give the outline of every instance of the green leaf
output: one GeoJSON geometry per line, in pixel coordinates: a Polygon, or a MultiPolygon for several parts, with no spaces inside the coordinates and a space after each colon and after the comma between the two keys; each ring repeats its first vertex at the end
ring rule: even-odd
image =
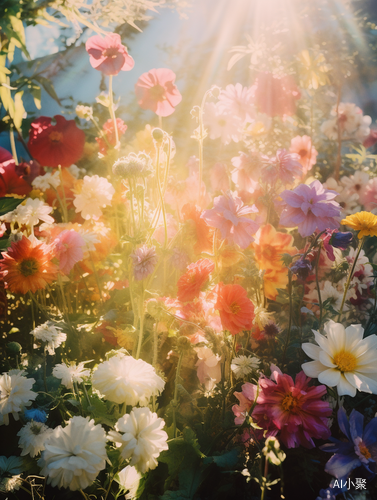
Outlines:
{"type": "Polygon", "coordinates": [[[13,211],[18,205],[24,201],[24,199],[15,198],[9,197],[0,197],[0,216],[7,214],[9,212],[13,211]]]}
{"type": "Polygon", "coordinates": [[[213,463],[217,465],[217,466],[221,468],[232,469],[235,467],[238,462],[238,458],[239,450],[233,448],[232,450],[223,454],[217,456],[213,456],[204,458],[203,463],[205,464],[209,464],[213,463]]]}
{"type": "Polygon", "coordinates": [[[9,247],[10,246],[10,242],[8,238],[4,239],[0,239],[0,250],[7,250],[9,247]]]}

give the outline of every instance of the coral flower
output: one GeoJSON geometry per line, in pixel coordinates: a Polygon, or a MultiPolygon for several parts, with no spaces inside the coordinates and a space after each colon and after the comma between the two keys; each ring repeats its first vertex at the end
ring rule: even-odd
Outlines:
{"type": "Polygon", "coordinates": [[[200,207],[196,205],[188,203],[182,207],[182,215],[188,229],[189,235],[187,235],[188,240],[193,242],[194,252],[198,254],[204,252],[212,250],[212,241],[210,229],[206,222],[201,217],[202,212],[200,207]]]}
{"type": "Polygon", "coordinates": [[[306,135],[302,136],[298,136],[294,137],[291,141],[290,150],[289,148],[290,153],[295,153],[299,155],[299,161],[303,168],[303,174],[306,175],[311,168],[315,165],[318,153],[312,144],[311,138],[306,135]]]}
{"type": "Polygon", "coordinates": [[[205,210],[201,216],[206,221],[209,226],[219,229],[221,233],[221,237],[228,240],[228,243],[234,243],[238,245],[243,249],[247,248],[254,239],[252,235],[258,230],[259,226],[257,223],[245,216],[258,211],[255,205],[250,206],[244,205],[240,197],[230,192],[226,195],[221,196],[214,198],[214,208],[210,210],[205,210]]]}
{"type": "Polygon", "coordinates": [[[254,243],[252,245],[255,252],[255,259],[260,269],[264,270],[271,269],[281,270],[283,266],[283,263],[281,258],[282,254],[287,253],[293,256],[297,251],[296,247],[292,246],[293,238],[291,235],[277,231],[272,225],[268,224],[261,227],[256,234],[254,243]]]}
{"type": "Polygon", "coordinates": [[[11,248],[6,252],[2,252],[3,260],[0,264],[0,269],[2,273],[9,290],[13,292],[25,294],[29,291],[34,293],[39,289],[43,289],[49,284],[57,278],[58,267],[51,262],[53,255],[52,247],[36,240],[30,241],[27,237],[23,236],[21,240],[12,243],[11,248]]]}
{"type": "Polygon", "coordinates": [[[358,236],[359,240],[365,236],[377,236],[377,216],[368,212],[362,211],[355,214],[347,216],[346,218],[341,221],[341,225],[346,225],[357,231],[359,231],[358,236]]]}
{"type": "Polygon", "coordinates": [[[66,120],[62,115],[55,115],[54,118],[57,124],[53,125],[51,118],[42,116],[31,123],[31,128],[29,132],[29,138],[28,147],[31,154],[42,166],[53,167],[69,167],[81,158],[84,149],[85,139],[85,133],[77,127],[74,120],[66,120]]]}
{"type": "Polygon", "coordinates": [[[230,331],[231,334],[235,335],[244,330],[250,330],[252,326],[254,317],[254,307],[252,302],[247,296],[246,290],[241,285],[223,285],[221,282],[218,286],[217,301],[215,307],[219,312],[223,328],[230,331]]]}
{"type": "MultiPolygon", "coordinates": [[[[109,146],[116,146],[116,137],[114,123],[113,119],[108,119],[105,123],[102,128],[103,128],[104,137],[96,137],[95,139],[99,147],[99,151],[102,155],[106,155],[109,146]]],[[[127,126],[121,118],[117,118],[116,123],[118,131],[118,137],[120,137],[124,134],[127,129],[127,126]]]]}
{"type": "Polygon", "coordinates": [[[207,259],[202,259],[192,264],[187,267],[187,272],[179,278],[177,285],[178,285],[178,290],[177,297],[182,302],[192,301],[196,297],[198,297],[201,290],[208,280],[209,274],[214,270],[214,263],[207,259]]]}
{"type": "Polygon", "coordinates": [[[141,75],[138,80],[135,86],[135,91],[138,102],[141,108],[151,110],[159,116],[164,117],[171,115],[174,111],[176,106],[181,102],[182,96],[174,83],[176,76],[172,70],[165,68],[160,68],[158,69],[153,69],[148,72],[141,75]]]}
{"type": "Polygon", "coordinates": [[[275,116],[292,115],[295,113],[296,107],[295,101],[301,97],[300,92],[291,76],[287,75],[279,77],[269,72],[259,73],[256,81],[255,102],[260,112],[265,113],[271,117],[275,116]]]}
{"type": "Polygon", "coordinates": [[[74,230],[63,230],[58,236],[55,241],[55,248],[56,256],[59,261],[59,268],[63,273],[68,274],[76,263],[80,261],[84,258],[84,251],[86,244],[82,236],[74,230]]]}
{"type": "Polygon", "coordinates": [[[116,75],[121,71],[130,71],[134,66],[134,60],[128,53],[126,47],[122,45],[120,35],[115,33],[110,33],[104,38],[98,35],[93,36],[88,39],[86,43],[86,49],[90,56],[90,63],[93,68],[98,70],[107,75],[116,75]]]}

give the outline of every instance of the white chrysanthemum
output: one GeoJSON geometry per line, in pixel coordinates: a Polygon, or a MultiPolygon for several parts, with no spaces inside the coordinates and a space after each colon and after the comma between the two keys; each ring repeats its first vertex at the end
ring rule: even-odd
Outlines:
{"type": "Polygon", "coordinates": [[[338,136],[338,122],[340,125],[343,139],[355,139],[361,142],[366,139],[370,132],[371,117],[367,115],[363,115],[362,110],[353,103],[339,103],[338,113],[335,105],[332,109],[331,114],[334,118],[329,119],[322,123],[321,130],[330,140],[337,140],[338,136]]]}
{"type": "Polygon", "coordinates": [[[25,204],[20,205],[17,207],[18,217],[18,221],[20,224],[24,224],[30,227],[37,225],[41,221],[50,224],[54,223],[54,219],[48,214],[52,212],[53,208],[48,205],[38,198],[34,199],[28,198],[25,204]]]}
{"type": "Polygon", "coordinates": [[[31,421],[21,428],[21,429],[17,434],[20,438],[18,443],[20,448],[22,449],[21,456],[29,454],[32,458],[37,455],[46,448],[44,445],[46,440],[53,430],[41,422],[37,422],[31,421]]]}
{"type": "Polygon", "coordinates": [[[220,138],[225,145],[230,143],[232,140],[237,143],[241,139],[240,128],[242,128],[242,122],[238,117],[234,115],[221,110],[215,103],[210,102],[206,104],[205,103],[203,119],[205,126],[207,126],[209,130],[208,132],[210,139],[215,139],[220,138]]]}
{"type": "Polygon", "coordinates": [[[255,118],[256,112],[254,104],[254,87],[244,87],[239,82],[235,85],[230,84],[226,86],[225,90],[222,90],[219,95],[219,101],[217,105],[219,107],[219,111],[234,115],[240,119],[243,124],[246,121],[250,122],[255,118]]]}
{"type": "Polygon", "coordinates": [[[44,175],[39,176],[35,178],[32,182],[32,186],[36,189],[38,189],[44,192],[48,189],[52,188],[56,189],[60,184],[61,183],[59,171],[55,171],[54,173],[47,173],[44,175]]]}
{"type": "Polygon", "coordinates": [[[359,325],[351,325],[345,329],[341,324],[329,320],[324,327],[326,335],[321,335],[318,331],[313,331],[317,345],[306,343],[302,344],[303,351],[314,361],[302,364],[302,368],[307,376],[314,378],[318,378],[319,382],[330,387],[337,387],[339,396],[348,395],[354,398],[357,390],[368,393],[377,394],[377,335],[371,335],[363,339],[364,329],[359,325]]]}
{"type": "Polygon", "coordinates": [[[77,383],[81,383],[85,377],[89,377],[91,373],[89,369],[85,369],[84,366],[86,362],[81,362],[77,365],[73,363],[70,365],[66,365],[65,363],[57,364],[53,369],[52,375],[57,378],[61,379],[61,383],[68,389],[73,388],[73,382],[77,383]]]}
{"type": "Polygon", "coordinates": [[[105,178],[95,175],[93,176],[85,176],[81,188],[81,192],[75,195],[73,203],[76,208],[77,213],[81,212],[81,216],[86,220],[93,219],[98,219],[102,216],[102,212],[101,208],[105,207],[110,204],[115,191],[114,187],[105,178]]]}
{"type": "Polygon", "coordinates": [[[162,418],[158,418],[156,413],[152,413],[149,408],[133,408],[133,410],[119,419],[115,426],[116,431],[109,431],[109,438],[115,442],[117,447],[121,447],[121,456],[126,460],[131,458],[130,465],[134,465],[142,474],[151,469],[155,469],[157,465],[157,459],[161,452],[168,449],[167,441],[168,435],[163,429],[165,423],[162,418]]]}
{"type": "Polygon", "coordinates": [[[125,500],[132,500],[135,498],[141,478],[141,474],[137,470],[135,467],[129,465],[124,468],[118,473],[119,480],[119,484],[129,492],[125,496],[125,500]]]}
{"type": "Polygon", "coordinates": [[[20,412],[25,406],[29,406],[38,394],[30,390],[35,382],[35,379],[23,376],[24,371],[18,370],[12,370],[0,376],[0,413],[3,418],[3,423],[8,426],[9,422],[9,414],[12,414],[15,420],[19,420],[18,412],[20,412]]]}
{"type": "Polygon", "coordinates": [[[66,427],[59,426],[55,428],[45,442],[45,448],[40,459],[38,460],[38,464],[41,468],[41,474],[47,477],[47,482],[53,486],[68,488],[73,491],[86,488],[92,484],[99,472],[105,468],[107,456],[106,453],[106,434],[101,425],[95,425],[94,420],[89,420],[89,417],[74,416],[68,423],[66,427]]]}
{"type": "Polygon", "coordinates": [[[33,331],[29,332],[37,339],[47,343],[46,348],[51,356],[55,353],[55,348],[59,347],[62,343],[66,341],[67,337],[65,333],[61,332],[61,328],[54,325],[51,321],[47,321],[47,322],[37,327],[33,331]]]}
{"type": "Polygon", "coordinates": [[[140,359],[137,360],[130,356],[115,356],[106,361],[99,364],[92,377],[93,387],[99,391],[105,398],[116,403],[130,405],[134,406],[138,404],[144,405],[148,403],[151,397],[160,393],[164,389],[165,383],[156,373],[155,369],[151,365],[140,359]]]}
{"type": "MultiPolygon", "coordinates": [[[[343,295],[344,288],[340,290],[333,286],[330,281],[324,281],[326,282],[321,282],[320,287],[321,298],[322,304],[327,301],[327,304],[332,306],[333,310],[339,311],[342,303],[343,295]]],[[[318,291],[313,283],[313,288],[305,295],[305,299],[308,303],[317,304],[319,303],[318,291]]],[[[349,290],[346,298],[349,299],[352,294],[354,293],[349,290]]],[[[343,309],[344,311],[348,310],[346,303],[343,309]]]]}
{"type": "Polygon", "coordinates": [[[21,484],[22,484],[21,475],[23,463],[21,457],[12,456],[8,458],[4,456],[0,456],[0,492],[10,492],[14,490],[18,490],[21,484]]]}
{"type": "Polygon", "coordinates": [[[242,378],[246,376],[252,372],[252,371],[257,369],[260,361],[257,357],[246,356],[242,355],[232,359],[231,365],[231,369],[237,379],[242,378]]]}

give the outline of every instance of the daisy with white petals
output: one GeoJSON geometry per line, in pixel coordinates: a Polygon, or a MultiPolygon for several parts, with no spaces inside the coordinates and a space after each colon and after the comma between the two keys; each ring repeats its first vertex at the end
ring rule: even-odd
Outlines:
{"type": "Polygon", "coordinates": [[[126,414],[118,420],[115,426],[116,431],[109,431],[109,439],[115,442],[117,447],[121,447],[121,455],[125,460],[131,459],[130,464],[135,466],[142,474],[151,469],[156,469],[158,462],[156,460],[162,451],[168,449],[167,441],[168,437],[167,433],[163,429],[165,423],[162,418],[158,418],[156,413],[152,413],[149,408],[133,408],[130,414],[126,414]]]}
{"type": "Polygon", "coordinates": [[[55,428],[51,434],[45,442],[45,449],[37,464],[41,467],[41,474],[47,477],[47,483],[60,488],[68,488],[73,491],[86,488],[92,484],[99,472],[105,468],[107,456],[106,453],[106,434],[101,425],[95,425],[95,421],[79,416],[74,416],[68,423],[66,427],[59,426],[55,428]]]}
{"type": "Polygon", "coordinates": [[[312,378],[318,378],[319,382],[330,387],[337,387],[339,396],[348,395],[354,398],[357,390],[368,393],[377,394],[377,335],[371,335],[363,339],[364,329],[359,325],[351,325],[345,329],[342,324],[329,321],[324,328],[326,335],[321,335],[318,331],[313,331],[317,345],[306,343],[302,344],[302,348],[307,355],[314,360],[303,364],[302,368],[306,375],[312,378]]]}
{"type": "Polygon", "coordinates": [[[53,431],[53,430],[48,427],[44,423],[40,422],[31,421],[21,428],[21,429],[16,435],[20,437],[18,444],[21,449],[21,456],[29,454],[33,458],[46,448],[44,445],[46,440],[53,431]]]}
{"type": "Polygon", "coordinates": [[[55,348],[59,347],[62,343],[66,341],[67,337],[65,333],[61,332],[61,328],[54,325],[51,321],[47,321],[47,322],[35,328],[31,333],[34,337],[36,339],[46,343],[46,349],[52,356],[55,352],[55,348]]]}
{"type": "Polygon", "coordinates": [[[241,355],[232,359],[231,365],[231,369],[237,379],[242,378],[246,376],[252,372],[252,371],[257,369],[260,361],[257,357],[254,357],[241,355]]]}
{"type": "Polygon", "coordinates": [[[85,362],[81,362],[77,365],[72,362],[69,366],[64,363],[55,365],[52,374],[55,377],[61,379],[61,384],[68,388],[68,389],[73,388],[73,383],[81,383],[85,377],[89,377],[91,373],[89,369],[84,369],[84,364],[91,361],[87,361],[85,362]]]}
{"type": "Polygon", "coordinates": [[[24,371],[18,370],[12,370],[0,376],[0,418],[0,423],[9,424],[9,414],[12,414],[15,420],[19,420],[18,414],[25,406],[29,406],[38,394],[30,390],[35,382],[35,379],[23,376],[24,371]]]}
{"type": "Polygon", "coordinates": [[[137,360],[130,356],[119,355],[111,358],[109,360],[99,364],[93,375],[93,387],[99,391],[105,398],[119,404],[125,403],[127,405],[148,404],[150,399],[153,395],[157,395],[163,391],[165,384],[161,377],[156,374],[155,370],[151,365],[140,359],[137,360]]]}

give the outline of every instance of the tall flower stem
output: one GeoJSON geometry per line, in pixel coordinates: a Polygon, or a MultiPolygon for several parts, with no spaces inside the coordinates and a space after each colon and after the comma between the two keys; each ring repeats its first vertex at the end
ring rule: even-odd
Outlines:
{"type": "Polygon", "coordinates": [[[163,195],[161,187],[160,172],[160,151],[161,147],[159,144],[157,147],[156,167],[157,183],[160,201],[161,206],[162,210],[164,225],[164,232],[165,236],[164,241],[164,249],[166,248],[167,244],[168,237],[167,230],[166,214],[164,201],[163,199],[163,195]]]}
{"type": "Polygon", "coordinates": [[[144,318],[144,285],[140,296],[139,309],[140,326],[139,327],[139,335],[137,348],[136,355],[135,359],[139,359],[142,345],[143,338],[144,318]]]}
{"type": "Polygon", "coordinates": [[[133,237],[135,237],[136,233],[136,226],[134,210],[134,199],[133,192],[134,194],[133,183],[131,179],[129,181],[130,193],[130,197],[131,215],[133,231],[133,237]]]}
{"type": "Polygon", "coordinates": [[[113,75],[109,75],[109,96],[110,104],[109,108],[111,119],[113,120],[115,136],[116,142],[115,149],[118,149],[119,140],[119,136],[118,131],[116,119],[114,107],[113,96],[112,83],[113,79],[113,75]]]}
{"type": "Polygon", "coordinates": [[[176,371],[175,384],[174,393],[174,397],[172,402],[173,410],[173,436],[177,438],[176,417],[176,411],[178,404],[178,387],[180,375],[180,373],[183,357],[183,351],[181,351],[179,357],[177,366],[176,371]]]}
{"type": "Polygon", "coordinates": [[[16,148],[14,137],[13,126],[13,124],[11,124],[9,136],[10,138],[10,143],[13,157],[14,157],[15,164],[18,165],[18,160],[16,148]]]}
{"type": "Polygon", "coordinates": [[[288,277],[289,281],[288,283],[289,305],[289,315],[288,326],[286,342],[285,343],[282,358],[282,364],[284,367],[285,361],[286,351],[290,340],[290,336],[292,323],[293,303],[292,296],[292,276],[290,270],[288,272],[288,277]]]}
{"type": "Polygon", "coordinates": [[[361,239],[360,239],[356,255],[348,276],[345,287],[341,305],[338,317],[338,322],[340,321],[343,310],[343,309],[347,294],[352,278],[356,265],[358,259],[363,246],[365,240],[365,236],[361,239]]]}
{"type": "MultiPolygon", "coordinates": [[[[315,271],[316,285],[317,289],[320,312],[319,322],[318,329],[320,329],[322,322],[323,310],[321,294],[319,282],[318,272],[320,256],[321,252],[321,246],[318,247],[318,248],[315,266],[315,271]]],[[[299,310],[299,312],[301,318],[301,313],[299,310]]]]}
{"type": "Polygon", "coordinates": [[[43,365],[43,378],[45,391],[48,392],[47,381],[47,350],[45,346],[44,350],[43,365]]]}

